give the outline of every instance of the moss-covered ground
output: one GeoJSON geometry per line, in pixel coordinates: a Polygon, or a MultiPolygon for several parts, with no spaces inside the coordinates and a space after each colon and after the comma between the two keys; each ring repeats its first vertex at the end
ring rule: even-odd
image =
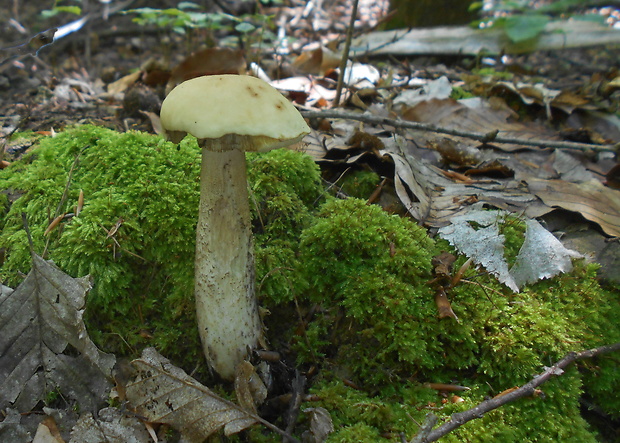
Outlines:
{"type": "MultiPolygon", "coordinates": [[[[389,213],[358,198],[335,198],[323,187],[318,167],[304,154],[282,150],[247,156],[256,249],[257,286],[269,343],[284,356],[281,364],[312,374],[308,384],[313,401],[306,406],[327,408],[336,426],[329,442],[400,441],[400,435],[413,436],[429,411],[444,419],[506,389],[523,384],[567,353],[620,341],[620,298],[617,290],[599,286],[595,265],[575,262],[575,271],[532,285],[515,295],[481,269],[470,269],[448,295],[459,320],[437,317],[431,259],[442,250],[451,250],[447,243],[430,238],[425,230],[408,219],[389,213]],[[426,387],[428,383],[451,383],[472,388],[458,395],[464,400],[454,403],[453,398],[426,387]]],[[[89,332],[102,350],[133,358],[150,345],[187,370],[206,375],[195,324],[192,293],[194,238],[198,199],[199,149],[191,138],[176,146],[150,134],[131,132],[122,134],[100,127],[80,126],[39,140],[36,150],[0,173],[1,190],[0,243],[5,250],[0,275],[4,284],[17,285],[30,268],[29,248],[21,214],[26,213],[35,248],[72,276],[92,275],[94,285],[87,302],[86,320],[89,332]],[[56,228],[45,234],[53,218],[67,214],[56,228]],[[85,202],[79,216],[74,213],[82,190],[85,202]]],[[[441,441],[589,442],[597,439],[596,431],[582,418],[579,401],[584,392],[595,405],[611,415],[620,416],[620,356],[611,355],[580,363],[542,387],[544,396],[518,401],[458,429],[441,441]]],[[[379,181],[366,171],[353,176],[342,188],[350,195],[379,181]]],[[[507,255],[516,254],[522,232],[517,221],[506,228],[507,255]]],[[[253,441],[274,441],[263,429],[254,429],[249,436],[253,441]]]]}

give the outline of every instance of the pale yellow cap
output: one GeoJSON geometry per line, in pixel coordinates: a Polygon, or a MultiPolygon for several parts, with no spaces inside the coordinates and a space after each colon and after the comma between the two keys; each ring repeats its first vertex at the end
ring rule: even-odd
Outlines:
{"type": "Polygon", "coordinates": [[[179,142],[188,132],[199,139],[218,139],[230,134],[239,135],[252,143],[243,143],[245,150],[266,151],[299,142],[310,130],[300,113],[284,96],[266,82],[257,78],[243,75],[215,75],[199,77],[183,82],[171,91],[162,104],[160,115],[162,125],[172,141],[179,142]]]}

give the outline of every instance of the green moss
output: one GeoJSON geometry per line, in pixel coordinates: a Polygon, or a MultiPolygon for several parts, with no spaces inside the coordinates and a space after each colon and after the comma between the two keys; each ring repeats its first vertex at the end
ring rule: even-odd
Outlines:
{"type": "MultiPolygon", "coordinates": [[[[357,198],[324,200],[318,168],[307,155],[284,150],[273,153],[247,156],[256,249],[257,286],[272,347],[296,358],[300,368],[315,364],[320,370],[310,389],[320,401],[308,406],[324,406],[332,415],[336,429],[329,441],[394,441],[402,431],[410,438],[430,408],[444,419],[506,389],[520,385],[569,352],[620,341],[620,297],[617,291],[601,289],[596,280],[596,266],[577,263],[574,271],[530,286],[514,295],[490,275],[472,268],[448,295],[459,320],[437,318],[431,259],[438,251],[449,248],[445,242],[430,239],[423,228],[357,198]],[[461,404],[443,403],[436,392],[424,387],[424,382],[455,383],[470,386],[461,404]],[[345,386],[342,379],[351,379],[360,389],[345,386]]],[[[155,136],[132,132],[124,134],[84,125],[43,140],[33,154],[0,173],[0,189],[22,196],[9,205],[6,196],[0,202],[8,210],[0,212],[0,242],[7,251],[0,273],[4,281],[16,286],[31,264],[21,213],[26,212],[36,251],[42,252],[48,242],[48,256],[72,276],[92,275],[95,283],[87,302],[88,331],[104,349],[122,355],[137,355],[144,346],[155,345],[165,355],[192,371],[202,359],[194,318],[193,287],[194,234],[198,199],[199,149],[191,139],[176,147],[155,136]],[[73,212],[81,189],[85,192],[85,206],[79,216],[68,217],[47,237],[43,234],[60,205],[60,213],[73,212]],[[106,233],[120,220],[118,231],[111,237],[106,233]],[[61,198],[69,181],[66,199],[61,198]]],[[[582,389],[609,413],[619,415],[620,400],[611,394],[619,391],[618,356],[613,354],[581,362],[542,388],[547,398],[523,399],[460,428],[445,441],[593,441],[593,434],[579,414],[578,400],[582,389]]],[[[523,243],[523,223],[512,219],[502,226],[509,261],[523,243]]],[[[259,434],[270,441],[264,429],[259,434]]],[[[460,256],[457,267],[466,260],[460,256]]]]}
{"type": "MultiPolygon", "coordinates": [[[[73,276],[92,275],[94,286],[87,300],[86,319],[90,334],[103,349],[122,355],[138,355],[144,346],[154,345],[166,356],[192,369],[203,359],[195,326],[193,292],[193,268],[195,229],[199,191],[200,152],[194,141],[189,139],[176,146],[152,135],[134,132],[120,134],[103,128],[83,126],[67,130],[53,138],[44,138],[33,154],[0,173],[0,189],[12,189],[23,193],[0,220],[0,243],[7,248],[6,259],[0,271],[4,282],[15,286],[30,267],[28,244],[21,218],[22,211],[27,214],[36,252],[42,252],[49,239],[47,258],[54,260],[63,270],[73,276]],[[44,234],[60,203],[67,181],[69,185],[67,196],[60,206],[60,213],[74,212],[80,190],[85,193],[85,205],[79,216],[66,219],[48,238],[44,234]],[[106,232],[118,223],[118,230],[111,238],[106,232]]],[[[308,219],[308,209],[321,193],[318,168],[310,158],[300,153],[281,150],[277,152],[250,157],[249,171],[252,181],[253,207],[257,216],[258,279],[264,292],[272,299],[291,297],[275,268],[281,267],[295,268],[295,241],[308,219]],[[264,229],[258,219],[268,223],[264,229]]]]}
{"type": "Polygon", "coordinates": [[[301,266],[298,255],[299,238],[303,229],[311,223],[312,218],[311,211],[320,198],[322,190],[318,166],[309,156],[287,150],[277,150],[267,155],[257,154],[248,156],[249,165],[248,176],[251,192],[251,207],[254,224],[258,286],[261,305],[270,309],[275,308],[277,304],[293,300],[293,296],[307,288],[307,284],[298,271],[301,266]]]}
{"type": "Polygon", "coordinates": [[[475,97],[475,95],[459,86],[452,86],[452,91],[450,95],[450,98],[457,100],[475,97]]]}
{"type": "Polygon", "coordinates": [[[368,199],[375,190],[381,181],[381,177],[376,173],[368,170],[358,170],[351,173],[345,174],[342,180],[339,184],[341,191],[348,196],[356,198],[368,199]]]}
{"type": "Polygon", "coordinates": [[[0,242],[7,247],[7,258],[2,269],[3,279],[13,285],[18,283],[18,275],[29,271],[30,261],[27,243],[21,220],[21,213],[26,212],[36,251],[41,253],[49,240],[47,257],[72,276],[92,275],[94,286],[87,300],[87,321],[90,333],[104,349],[126,355],[134,355],[145,345],[155,345],[173,358],[188,357],[197,360],[199,347],[193,315],[193,242],[198,194],[198,175],[200,160],[198,149],[186,142],[178,148],[154,136],[133,132],[121,134],[103,128],[84,126],[68,130],[52,138],[43,138],[32,156],[4,171],[0,176],[0,187],[20,190],[24,195],[14,202],[3,220],[0,242]],[[73,213],[81,189],[84,193],[84,206],[80,215],[67,219],[46,238],[44,232],[60,206],[60,213],[73,213]],[[106,233],[118,223],[119,228],[112,237],[106,233]],[[68,182],[67,198],[61,199],[68,182]]]}
{"type": "MultiPolygon", "coordinates": [[[[435,290],[429,285],[430,258],[438,249],[420,228],[401,218],[391,216],[359,200],[330,200],[319,211],[315,223],[303,232],[301,253],[310,288],[307,294],[309,302],[319,304],[319,311],[307,328],[307,342],[297,345],[302,359],[312,359],[307,347],[326,358],[322,362],[337,375],[317,383],[317,395],[331,398],[323,404],[328,410],[347,411],[339,420],[342,424],[332,441],[380,441],[375,435],[389,434],[395,429],[406,429],[401,422],[389,417],[408,400],[403,392],[386,399],[386,388],[407,379],[415,381],[464,384],[475,388],[468,395],[469,407],[508,388],[522,384],[568,353],[613,342],[620,328],[618,296],[599,287],[596,278],[596,266],[577,263],[574,271],[530,286],[518,294],[511,293],[491,275],[472,269],[450,294],[452,306],[460,320],[438,319],[433,299],[435,290]],[[392,409],[380,418],[364,419],[351,413],[360,401],[346,400],[350,393],[333,396],[321,387],[337,384],[339,390],[351,391],[338,382],[342,378],[351,379],[364,390],[370,410],[392,409]],[[375,433],[367,440],[356,440],[355,431],[375,433]],[[350,431],[353,422],[362,428],[350,431]],[[344,403],[337,406],[333,397],[344,403]]],[[[489,415],[496,418],[472,423],[455,433],[448,441],[594,441],[594,435],[580,415],[578,399],[581,394],[581,375],[572,368],[567,375],[544,387],[547,398],[526,400],[489,415]]],[[[523,227],[516,221],[503,229],[509,254],[516,254],[523,240],[523,227]]],[[[618,373],[611,368],[612,357],[604,376],[600,377],[599,392],[607,392],[619,382],[618,373]]],[[[450,405],[442,409],[448,415],[464,405],[450,405]]]]}
{"type": "Polygon", "coordinates": [[[340,200],[332,199],[321,208],[313,225],[304,231],[301,240],[301,253],[304,272],[312,289],[307,294],[311,302],[320,304],[324,311],[309,325],[309,335],[321,335],[314,332],[332,324],[330,350],[318,345],[316,352],[337,357],[361,378],[365,378],[371,384],[386,380],[391,372],[417,365],[429,365],[428,348],[433,347],[420,324],[434,320],[433,295],[426,282],[431,279],[430,262],[433,252],[433,244],[424,230],[408,220],[388,214],[376,205],[367,205],[363,200],[355,199],[340,200]]]}

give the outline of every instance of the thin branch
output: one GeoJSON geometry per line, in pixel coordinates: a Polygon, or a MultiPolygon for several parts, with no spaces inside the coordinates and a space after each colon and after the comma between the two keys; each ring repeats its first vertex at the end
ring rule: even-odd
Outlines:
{"type": "Polygon", "coordinates": [[[566,367],[577,360],[591,358],[601,354],[620,351],[620,342],[614,344],[600,347],[576,353],[572,352],[567,355],[552,366],[545,369],[542,373],[535,377],[529,382],[519,388],[505,394],[482,402],[470,409],[463,412],[453,414],[448,422],[436,429],[432,431],[423,440],[411,440],[426,443],[435,441],[468,422],[477,418],[482,418],[484,414],[523,397],[532,396],[535,392],[536,388],[546,382],[554,375],[560,376],[566,367]]]}
{"type": "Polygon", "coordinates": [[[349,54],[351,43],[358,7],[359,0],[354,0],[353,3],[351,17],[349,26],[347,30],[346,38],[342,56],[339,68],[340,72],[339,73],[336,91],[336,96],[334,102],[335,107],[339,106],[344,80],[349,54]]]}
{"type": "Polygon", "coordinates": [[[586,151],[590,150],[595,151],[604,151],[617,152],[620,148],[620,143],[613,145],[600,145],[552,140],[529,140],[513,137],[493,136],[491,131],[485,134],[442,127],[431,124],[393,119],[378,116],[335,110],[328,110],[324,111],[301,111],[302,115],[306,118],[329,118],[355,120],[365,123],[380,125],[387,125],[396,128],[402,128],[426,131],[464,137],[488,143],[506,143],[517,144],[525,146],[533,146],[551,148],[569,149],[586,151]]]}
{"type": "Polygon", "coordinates": [[[412,439],[410,443],[423,443],[428,436],[432,432],[432,428],[434,427],[438,420],[437,416],[431,413],[427,414],[424,422],[422,425],[420,430],[416,436],[412,439]]]}

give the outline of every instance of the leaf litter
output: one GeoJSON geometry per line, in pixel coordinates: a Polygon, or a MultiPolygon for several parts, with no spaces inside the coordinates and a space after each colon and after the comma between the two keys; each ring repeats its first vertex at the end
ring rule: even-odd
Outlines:
{"type": "Polygon", "coordinates": [[[477,209],[466,214],[453,217],[450,225],[440,228],[438,232],[441,237],[449,241],[454,247],[495,276],[503,283],[515,292],[519,292],[526,284],[534,283],[539,280],[553,277],[564,272],[570,272],[572,268],[571,258],[582,258],[581,253],[565,248],[559,240],[534,219],[525,219],[526,228],[523,242],[514,264],[510,269],[504,254],[504,244],[505,238],[500,232],[500,225],[506,222],[507,212],[503,211],[492,211],[477,209]]]}

